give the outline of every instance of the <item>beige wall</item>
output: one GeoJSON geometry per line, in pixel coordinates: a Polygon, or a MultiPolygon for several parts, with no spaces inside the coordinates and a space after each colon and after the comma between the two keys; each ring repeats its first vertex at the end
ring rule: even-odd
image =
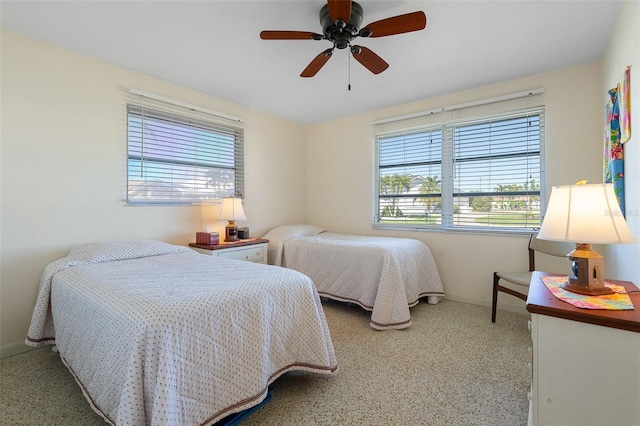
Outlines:
{"type": "MultiPolygon", "coordinates": [[[[631,66],[631,95],[632,115],[631,119],[632,131],[631,139],[624,146],[625,204],[625,210],[627,222],[636,239],[640,241],[640,1],[627,1],[623,5],[606,53],[603,62],[603,82],[601,104],[605,105],[607,99],[604,95],[608,89],[615,87],[622,77],[622,73],[627,66],[631,66]]],[[[608,277],[632,281],[640,287],[640,243],[630,244],[608,246],[604,254],[606,261],[605,270],[608,277]]]]}
{"type": "Polygon", "coordinates": [[[1,165],[1,239],[0,348],[4,356],[27,349],[22,343],[26,335],[42,271],[49,262],[66,255],[72,245],[101,240],[148,238],[184,245],[194,240],[194,233],[207,224],[221,231],[226,223],[214,221],[215,211],[203,213],[199,207],[125,207],[126,163],[126,119],[125,98],[128,87],[132,87],[246,119],[246,214],[249,220],[238,224],[249,226],[253,235],[262,235],[272,227],[286,223],[299,223],[305,220],[303,165],[304,157],[303,130],[301,126],[149,76],[82,56],[8,32],[1,33],[1,110],[2,114],[1,165]]]}
{"type": "MultiPolygon", "coordinates": [[[[443,281],[447,298],[483,305],[490,304],[493,271],[527,267],[526,237],[432,232],[373,230],[371,224],[373,197],[373,163],[372,120],[396,116],[540,87],[544,88],[544,103],[546,107],[546,184],[549,190],[552,185],[569,184],[583,178],[595,183],[602,180],[602,117],[601,64],[595,63],[533,76],[503,83],[317,124],[306,128],[306,174],[308,193],[307,202],[308,222],[337,232],[417,238],[428,244],[433,253],[443,281]]],[[[569,261],[550,257],[539,262],[540,269],[569,272],[569,261]]],[[[524,310],[523,305],[518,299],[506,295],[500,298],[500,304],[506,308],[524,310]]]]}

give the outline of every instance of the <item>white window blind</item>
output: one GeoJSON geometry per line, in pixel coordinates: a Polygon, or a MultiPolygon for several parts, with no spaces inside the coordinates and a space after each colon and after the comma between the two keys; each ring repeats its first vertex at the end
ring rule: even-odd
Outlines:
{"type": "Polygon", "coordinates": [[[196,204],[228,196],[244,197],[244,131],[242,122],[229,116],[215,115],[210,112],[178,102],[173,103],[164,98],[156,98],[132,93],[127,106],[128,130],[127,185],[127,204],[171,204],[175,205],[196,204]]]}
{"type": "Polygon", "coordinates": [[[495,117],[452,123],[448,135],[453,140],[448,145],[452,150],[452,215],[444,219],[452,221],[448,225],[455,227],[473,228],[532,229],[540,226],[541,154],[541,139],[543,141],[544,111],[537,109],[508,114],[500,114],[495,117]]]}
{"type": "Polygon", "coordinates": [[[409,225],[413,224],[434,225],[433,215],[439,215],[441,203],[442,150],[442,127],[426,122],[421,125],[409,126],[405,129],[388,129],[395,126],[378,126],[378,133],[376,139],[378,171],[376,182],[378,204],[373,222],[394,225],[409,225]]]}
{"type": "Polygon", "coordinates": [[[376,202],[373,220],[374,228],[402,228],[481,231],[524,232],[539,227],[543,186],[544,107],[540,106],[541,98],[531,99],[536,95],[528,95],[523,98],[503,100],[496,102],[474,102],[471,107],[445,109],[444,113],[391,121],[387,119],[374,123],[376,173],[374,189],[376,202]]]}

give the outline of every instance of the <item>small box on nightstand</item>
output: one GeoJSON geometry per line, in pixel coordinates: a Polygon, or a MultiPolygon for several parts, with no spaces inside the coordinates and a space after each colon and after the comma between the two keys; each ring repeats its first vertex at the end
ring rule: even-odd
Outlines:
{"type": "Polygon", "coordinates": [[[242,240],[248,239],[250,238],[249,233],[249,228],[247,227],[241,227],[243,228],[238,228],[238,238],[242,240]]]}
{"type": "Polygon", "coordinates": [[[217,232],[197,232],[196,235],[196,244],[212,245],[216,245],[219,244],[219,233],[217,232]]]}

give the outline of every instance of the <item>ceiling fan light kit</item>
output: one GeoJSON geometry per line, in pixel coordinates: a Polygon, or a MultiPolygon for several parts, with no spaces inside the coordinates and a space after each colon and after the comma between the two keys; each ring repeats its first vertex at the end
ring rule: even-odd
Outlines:
{"type": "Polygon", "coordinates": [[[303,31],[262,31],[259,36],[265,40],[327,40],[333,43],[333,47],[325,50],[316,56],[300,75],[302,77],[313,77],[326,63],[332,55],[334,49],[345,49],[349,47],[351,53],[357,61],[374,74],[379,74],[388,68],[389,64],[375,53],[366,47],[351,44],[356,37],[370,38],[381,37],[422,30],[426,27],[426,15],[421,11],[396,16],[374,22],[361,28],[363,20],[363,9],[359,4],[353,1],[337,0],[328,0],[326,5],[321,8],[319,16],[323,34],[303,31]]]}

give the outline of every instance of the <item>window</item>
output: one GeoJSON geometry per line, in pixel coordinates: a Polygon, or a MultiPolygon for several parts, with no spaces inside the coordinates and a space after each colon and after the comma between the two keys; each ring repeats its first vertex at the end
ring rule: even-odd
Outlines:
{"type": "Polygon", "coordinates": [[[544,107],[513,109],[513,102],[502,102],[501,104],[440,112],[396,120],[382,120],[374,125],[376,157],[374,228],[425,229],[506,232],[524,232],[539,227],[543,186],[544,107]]]}
{"type": "Polygon", "coordinates": [[[185,104],[167,102],[147,96],[136,96],[127,106],[128,125],[127,204],[150,204],[175,205],[196,204],[228,196],[244,197],[244,170],[243,157],[244,131],[238,119],[228,119],[185,104]]]}
{"type": "Polygon", "coordinates": [[[441,216],[442,139],[442,129],[438,128],[431,129],[426,128],[408,132],[383,136],[378,139],[379,164],[378,195],[378,223],[397,224],[413,224],[420,223],[424,225],[435,224],[436,218],[441,216]]]}

